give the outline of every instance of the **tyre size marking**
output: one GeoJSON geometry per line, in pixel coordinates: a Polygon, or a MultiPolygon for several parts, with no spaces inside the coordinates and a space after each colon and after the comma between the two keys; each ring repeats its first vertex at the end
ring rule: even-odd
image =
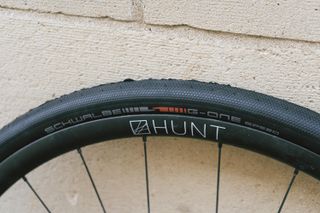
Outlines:
{"type": "Polygon", "coordinates": [[[206,123],[201,124],[193,121],[181,121],[167,120],[157,121],[153,119],[151,120],[130,120],[129,123],[132,134],[136,136],[143,135],[167,135],[186,136],[190,136],[194,137],[197,136],[205,139],[207,138],[211,138],[218,141],[222,131],[227,129],[226,127],[220,126],[214,124],[206,123]]]}

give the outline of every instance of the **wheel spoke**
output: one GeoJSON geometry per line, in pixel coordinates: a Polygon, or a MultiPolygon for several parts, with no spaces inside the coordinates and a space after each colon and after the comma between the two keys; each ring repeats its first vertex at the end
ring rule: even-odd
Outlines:
{"type": "Polygon", "coordinates": [[[282,210],[287,198],[290,191],[295,180],[297,175],[298,175],[299,171],[298,169],[295,169],[292,177],[287,190],[285,195],[278,210],[278,213],[280,213],[282,210]]]}
{"type": "Polygon", "coordinates": [[[145,167],[145,171],[146,185],[147,201],[147,207],[148,213],[150,213],[150,202],[149,185],[149,181],[148,170],[148,166],[147,149],[147,137],[145,136],[143,137],[144,149],[144,153],[145,167]]]}
{"type": "Polygon", "coordinates": [[[82,151],[79,147],[78,152],[80,156],[84,166],[86,170],[86,172],[91,182],[92,186],[94,189],[95,193],[97,197],[103,212],[106,213],[106,211],[103,203],[97,189],[94,181],[91,174],[89,169],[87,165],[84,157],[82,153],[82,151]]]}
{"type": "Polygon", "coordinates": [[[218,144],[218,158],[217,175],[217,183],[216,188],[217,186],[216,191],[216,213],[218,213],[219,209],[219,199],[220,183],[220,176],[221,164],[222,144],[220,141],[218,144]]]}
{"type": "Polygon", "coordinates": [[[36,191],[35,190],[26,177],[25,176],[23,177],[22,178],[34,194],[40,202],[44,208],[45,208],[48,213],[52,213],[51,212],[47,206],[36,191]]]}

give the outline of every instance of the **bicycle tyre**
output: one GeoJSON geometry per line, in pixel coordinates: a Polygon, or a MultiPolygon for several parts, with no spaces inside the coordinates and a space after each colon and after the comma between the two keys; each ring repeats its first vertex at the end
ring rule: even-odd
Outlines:
{"type": "Polygon", "coordinates": [[[71,150],[90,144],[112,139],[137,136],[161,136],[166,135],[192,137],[234,145],[260,153],[281,161],[320,180],[320,114],[280,99],[254,92],[219,84],[194,81],[172,80],[156,80],[150,79],[138,81],[129,80],[122,82],[102,85],[88,89],[84,89],[48,102],[18,118],[0,130],[0,196],[20,178],[36,167],[53,158],[71,150]]]}

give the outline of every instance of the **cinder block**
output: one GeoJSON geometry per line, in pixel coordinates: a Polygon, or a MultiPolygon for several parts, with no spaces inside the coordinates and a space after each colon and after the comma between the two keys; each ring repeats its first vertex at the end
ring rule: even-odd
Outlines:
{"type": "Polygon", "coordinates": [[[71,15],[85,16],[94,17],[111,17],[116,19],[125,20],[133,20],[132,11],[132,0],[0,0],[0,6],[5,7],[29,10],[29,9],[43,12],[52,13],[61,13],[71,15]]]}
{"type": "Polygon", "coordinates": [[[210,30],[237,33],[272,37],[314,41],[320,42],[320,5],[318,0],[301,1],[295,0],[280,0],[276,1],[270,0],[265,1],[249,0],[244,1],[238,0],[165,0],[160,1],[154,0],[144,0],[144,18],[147,23],[166,25],[189,25],[198,28],[210,30]]]}

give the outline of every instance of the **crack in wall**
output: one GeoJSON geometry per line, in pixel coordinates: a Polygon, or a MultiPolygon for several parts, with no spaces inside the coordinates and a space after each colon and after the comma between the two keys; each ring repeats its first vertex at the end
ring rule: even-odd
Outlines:
{"type": "Polygon", "coordinates": [[[62,15],[72,17],[84,18],[99,19],[108,19],[113,21],[128,22],[133,22],[136,20],[126,19],[122,19],[111,17],[113,16],[103,15],[95,16],[83,15],[68,13],[60,11],[52,11],[36,9],[26,8],[10,7],[12,6],[2,5],[0,3],[0,9],[14,10],[17,11],[33,13],[45,14],[52,15],[62,15]]]}
{"type": "Polygon", "coordinates": [[[180,28],[190,28],[190,29],[213,34],[229,35],[260,39],[271,40],[284,41],[288,41],[300,43],[316,44],[320,44],[320,41],[313,41],[301,39],[286,38],[266,36],[262,35],[249,34],[233,32],[214,30],[210,30],[186,24],[159,24],[146,22],[144,18],[144,5],[142,0],[132,0],[132,19],[123,19],[115,18],[111,16],[103,15],[105,16],[92,16],[82,15],[67,13],[60,11],[55,12],[51,11],[37,9],[33,9],[29,8],[28,9],[13,7],[8,6],[0,4],[0,9],[4,9],[18,11],[33,13],[53,15],[62,15],[68,17],[86,18],[95,19],[105,19],[118,22],[127,23],[137,23],[142,24],[146,28],[157,27],[161,27],[165,29],[180,28]]]}
{"type": "Polygon", "coordinates": [[[225,35],[230,35],[242,37],[252,38],[268,40],[285,41],[295,42],[299,43],[316,44],[320,44],[320,41],[313,41],[301,39],[287,38],[283,37],[275,37],[260,35],[252,34],[248,34],[242,33],[232,32],[217,30],[210,30],[203,28],[197,27],[187,24],[165,24],[167,25],[153,23],[149,23],[144,21],[144,24],[147,26],[156,26],[164,28],[187,28],[203,32],[210,33],[225,35]]]}

